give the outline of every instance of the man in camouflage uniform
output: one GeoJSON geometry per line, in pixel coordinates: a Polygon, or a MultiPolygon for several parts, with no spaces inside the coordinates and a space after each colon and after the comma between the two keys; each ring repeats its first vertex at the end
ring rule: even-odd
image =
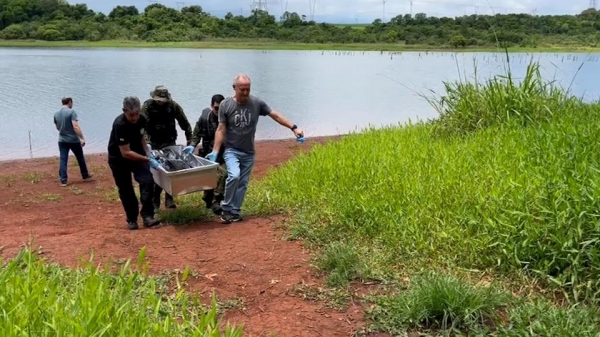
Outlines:
{"type": "MultiPolygon", "coordinates": [[[[176,125],[176,121],[185,133],[186,141],[186,145],[191,144],[192,134],[191,126],[181,106],[173,100],[167,88],[161,85],[156,87],[150,94],[151,98],[144,102],[140,113],[147,119],[147,124],[144,131],[149,143],[153,150],[159,150],[169,146],[176,145],[177,134],[176,125]]],[[[154,184],[153,203],[156,209],[160,209],[162,188],[158,185],[154,184]]],[[[165,208],[176,208],[173,197],[165,192],[165,208]]]]}
{"type": "MultiPolygon", "coordinates": [[[[216,94],[211,98],[211,107],[203,110],[195,126],[191,144],[184,151],[189,152],[193,151],[197,155],[204,157],[208,154],[212,152],[214,144],[215,135],[218,125],[218,111],[220,104],[224,99],[224,95],[216,94]]],[[[211,209],[217,215],[221,215],[221,208],[220,204],[224,196],[225,181],[227,174],[222,150],[217,157],[217,163],[221,164],[218,170],[218,180],[216,189],[205,191],[203,199],[207,209],[211,209]]]]}

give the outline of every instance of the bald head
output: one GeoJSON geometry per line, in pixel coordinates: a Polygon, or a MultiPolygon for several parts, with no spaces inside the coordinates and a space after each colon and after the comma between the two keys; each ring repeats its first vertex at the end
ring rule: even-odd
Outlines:
{"type": "Polygon", "coordinates": [[[251,82],[249,76],[243,73],[239,73],[241,74],[236,75],[233,81],[233,85],[235,86],[239,84],[239,85],[244,84],[250,84],[251,82]]]}
{"type": "Polygon", "coordinates": [[[235,76],[233,83],[233,88],[235,92],[235,96],[234,99],[239,103],[244,103],[248,100],[250,93],[251,82],[249,76],[242,73],[235,76]]]}

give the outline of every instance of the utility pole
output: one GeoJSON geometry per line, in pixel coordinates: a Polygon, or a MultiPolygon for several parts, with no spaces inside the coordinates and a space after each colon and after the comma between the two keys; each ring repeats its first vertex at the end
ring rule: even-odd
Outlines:
{"type": "Polygon", "coordinates": [[[386,23],[385,22],[385,6],[386,0],[382,0],[383,4],[383,9],[382,22],[386,23]]]}
{"type": "Polygon", "coordinates": [[[409,0],[410,4],[410,15],[412,18],[413,10],[413,0],[409,0]]]}

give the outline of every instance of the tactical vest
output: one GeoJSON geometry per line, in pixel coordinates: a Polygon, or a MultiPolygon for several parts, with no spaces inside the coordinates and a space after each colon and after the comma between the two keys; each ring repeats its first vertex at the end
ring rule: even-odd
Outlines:
{"type": "Polygon", "coordinates": [[[216,130],[213,126],[209,121],[210,116],[213,112],[209,110],[202,112],[200,119],[200,124],[204,131],[203,134],[208,135],[202,139],[202,147],[205,149],[212,149],[214,145],[215,136],[216,130]]]}
{"type": "Polygon", "coordinates": [[[172,142],[176,140],[177,136],[175,110],[172,102],[168,102],[161,106],[151,100],[147,106],[148,124],[146,130],[150,137],[151,142],[154,144],[160,144],[172,142]]]}

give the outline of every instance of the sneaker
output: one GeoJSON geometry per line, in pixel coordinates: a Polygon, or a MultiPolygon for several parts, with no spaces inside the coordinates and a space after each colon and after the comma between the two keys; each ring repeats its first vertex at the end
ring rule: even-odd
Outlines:
{"type": "Polygon", "coordinates": [[[130,230],[137,230],[138,228],[138,224],[135,222],[128,222],[127,224],[127,228],[130,230]]]}
{"type": "Polygon", "coordinates": [[[239,222],[243,221],[243,217],[240,215],[238,214],[236,214],[231,216],[231,221],[234,222],[239,222]]]}
{"type": "Polygon", "coordinates": [[[233,216],[230,213],[226,212],[222,212],[221,216],[220,217],[222,223],[225,224],[230,224],[232,221],[233,216]]]}
{"type": "Polygon", "coordinates": [[[147,217],[143,219],[144,227],[149,228],[155,227],[161,223],[160,220],[156,219],[152,217],[147,217]]]}
{"type": "Polygon", "coordinates": [[[93,174],[89,174],[88,177],[87,177],[82,180],[85,182],[89,182],[94,180],[93,178],[93,174]]]}
{"type": "Polygon", "coordinates": [[[169,199],[165,200],[165,207],[169,209],[175,209],[177,207],[175,203],[172,199],[169,199]]]}
{"type": "Polygon", "coordinates": [[[67,183],[60,183],[60,186],[63,187],[67,187],[67,183]]]}

